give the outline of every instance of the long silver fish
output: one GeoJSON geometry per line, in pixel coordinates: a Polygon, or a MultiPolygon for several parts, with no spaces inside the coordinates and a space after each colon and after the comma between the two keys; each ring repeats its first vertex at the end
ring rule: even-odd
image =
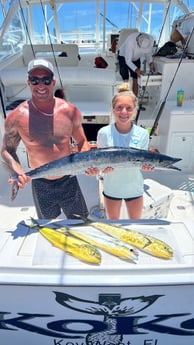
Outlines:
{"type": "MultiPolygon", "coordinates": [[[[74,153],[56,160],[52,161],[37,168],[26,172],[26,175],[31,177],[32,179],[41,178],[45,178],[53,176],[66,175],[76,175],[83,174],[89,168],[93,167],[97,167],[101,170],[107,167],[120,168],[129,168],[140,167],[143,165],[147,165],[152,166],[158,169],[174,169],[181,170],[176,167],[172,165],[182,159],[172,157],[162,154],[158,153],[154,153],[147,150],[138,149],[134,148],[128,148],[112,147],[110,148],[100,148],[82,152],[74,153]]],[[[12,173],[11,178],[15,180],[13,184],[12,191],[12,200],[14,200],[17,194],[17,184],[18,176],[16,173],[12,173]]]]}

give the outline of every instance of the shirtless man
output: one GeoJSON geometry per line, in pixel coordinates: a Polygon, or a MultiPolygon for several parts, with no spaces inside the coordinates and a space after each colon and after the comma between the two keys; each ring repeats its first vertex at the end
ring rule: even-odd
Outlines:
{"type": "MultiPolygon", "coordinates": [[[[31,169],[36,168],[44,164],[70,154],[71,150],[70,142],[72,137],[75,141],[80,152],[90,149],[82,126],[82,116],[79,110],[75,106],[60,98],[54,97],[53,93],[56,82],[52,64],[44,59],[36,59],[29,62],[28,69],[28,78],[27,82],[31,92],[31,99],[23,102],[12,111],[9,114],[5,121],[5,133],[1,153],[4,160],[20,175],[18,184],[19,188],[24,188],[25,185],[30,182],[30,178],[26,176],[21,166],[16,152],[19,142],[22,140],[26,148],[31,169]]],[[[38,217],[48,219],[55,218],[61,214],[61,208],[68,218],[75,218],[74,214],[78,214],[84,217],[88,217],[88,211],[76,177],[67,176],[54,176],[48,179],[36,179],[32,180],[32,192],[38,217]]],[[[14,183],[10,178],[9,183],[14,183]]]]}

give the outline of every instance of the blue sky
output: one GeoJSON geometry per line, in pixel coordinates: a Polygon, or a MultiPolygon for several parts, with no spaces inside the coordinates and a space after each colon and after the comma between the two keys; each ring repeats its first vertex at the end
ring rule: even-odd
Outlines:
{"type": "MultiPolygon", "coordinates": [[[[61,20],[59,24],[61,31],[66,32],[79,29],[82,31],[94,30],[95,16],[95,2],[91,1],[87,1],[87,7],[85,7],[83,3],[67,4],[59,10],[61,15],[61,20]]],[[[120,0],[119,7],[117,2],[107,3],[106,25],[106,29],[110,31],[114,29],[118,29],[119,30],[125,27],[135,27],[136,20],[137,16],[137,12],[133,6],[127,2],[123,3],[120,0]]],[[[158,35],[161,29],[162,23],[163,8],[156,8],[156,5],[153,5],[154,19],[151,29],[152,35],[154,30],[155,34],[158,35]]],[[[44,31],[44,20],[43,16],[42,9],[39,9],[39,13],[36,14],[37,21],[35,22],[37,32],[40,33],[44,31]]],[[[147,31],[147,25],[146,20],[148,17],[148,7],[145,5],[144,9],[145,19],[142,23],[141,31],[147,31]]],[[[184,0],[184,2],[191,10],[194,9],[194,0],[184,0]]],[[[101,17],[101,23],[103,23],[103,2],[102,0],[100,9],[101,17]]],[[[0,17],[0,24],[2,21],[2,14],[0,17]]],[[[177,17],[181,14],[177,12],[177,17]]],[[[50,13],[48,13],[48,18],[50,18],[50,13]]],[[[50,29],[48,30],[52,30],[52,24],[50,29]]]]}

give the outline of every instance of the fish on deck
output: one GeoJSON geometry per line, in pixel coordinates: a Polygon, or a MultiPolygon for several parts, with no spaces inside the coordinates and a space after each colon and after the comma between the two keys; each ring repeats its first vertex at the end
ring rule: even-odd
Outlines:
{"type": "Polygon", "coordinates": [[[164,259],[171,259],[173,256],[173,250],[170,245],[169,245],[165,242],[155,237],[132,230],[123,228],[123,227],[105,223],[101,222],[93,222],[87,221],[85,222],[90,224],[90,225],[106,234],[122,241],[133,246],[146,253],[159,258],[164,259]]]}
{"type": "Polygon", "coordinates": [[[31,228],[37,229],[41,235],[55,247],[76,258],[84,262],[91,264],[101,264],[101,255],[97,248],[93,245],[73,235],[71,235],[65,227],[60,227],[54,229],[48,225],[43,226],[39,225],[37,221],[32,218],[31,219],[30,223],[26,222],[25,225],[31,228]]]}
{"type": "Polygon", "coordinates": [[[139,254],[137,250],[128,244],[124,243],[124,242],[114,238],[109,237],[105,235],[103,236],[95,234],[91,231],[87,232],[85,228],[82,230],[72,230],[70,227],[69,232],[69,233],[78,238],[87,242],[108,253],[124,260],[128,260],[134,263],[136,263],[138,259],[139,254]]]}
{"type": "MultiPolygon", "coordinates": [[[[147,150],[132,148],[108,147],[110,148],[100,148],[71,154],[43,165],[32,170],[26,172],[26,175],[31,177],[32,179],[41,178],[46,178],[54,176],[75,175],[84,174],[90,167],[97,167],[100,171],[107,167],[111,167],[115,169],[122,168],[140,168],[144,165],[150,166],[159,169],[179,169],[172,164],[174,164],[181,160],[181,158],[176,158],[158,153],[154,153],[147,150]]],[[[16,197],[18,188],[17,184],[19,175],[12,171],[11,174],[11,178],[15,180],[12,186],[12,201],[16,197]]]]}

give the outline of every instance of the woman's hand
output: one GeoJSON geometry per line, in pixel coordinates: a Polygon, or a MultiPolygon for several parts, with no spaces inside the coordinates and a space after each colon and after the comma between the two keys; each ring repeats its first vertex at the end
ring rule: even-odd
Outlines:
{"type": "Polygon", "coordinates": [[[85,172],[86,175],[91,176],[95,176],[100,174],[101,173],[105,174],[108,173],[110,173],[115,169],[111,167],[107,167],[102,171],[101,171],[96,167],[90,167],[92,168],[88,168],[85,172]]]}
{"type": "Polygon", "coordinates": [[[86,175],[91,176],[95,176],[99,174],[100,172],[100,170],[96,167],[90,167],[92,168],[88,168],[85,172],[86,175]]]}
{"type": "MultiPolygon", "coordinates": [[[[18,177],[18,185],[20,189],[23,189],[27,183],[29,183],[31,179],[28,175],[27,177],[24,173],[22,175],[21,173],[18,177]]],[[[9,184],[13,184],[14,183],[14,179],[10,178],[8,181],[9,184]]]]}
{"type": "Polygon", "coordinates": [[[154,171],[155,169],[155,167],[151,165],[147,164],[149,165],[144,164],[143,166],[142,164],[141,170],[146,171],[154,171]]]}
{"type": "Polygon", "coordinates": [[[107,173],[110,173],[114,171],[114,168],[110,167],[107,167],[101,172],[105,174],[107,173]]]}

